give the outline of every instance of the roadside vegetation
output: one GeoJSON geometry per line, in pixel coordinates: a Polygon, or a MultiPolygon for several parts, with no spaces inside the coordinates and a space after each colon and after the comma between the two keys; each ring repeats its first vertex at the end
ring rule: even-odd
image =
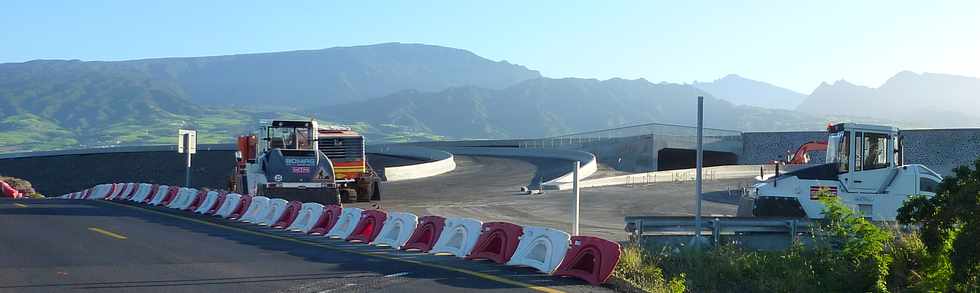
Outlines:
{"type": "Polygon", "coordinates": [[[614,273],[614,277],[636,288],[649,292],[980,292],[980,183],[980,157],[971,168],[963,166],[956,169],[953,176],[945,178],[934,197],[915,196],[899,210],[898,225],[882,225],[870,222],[857,214],[828,193],[823,194],[826,218],[812,233],[812,245],[795,245],[783,251],[753,251],[730,245],[704,249],[664,247],[654,248],[630,244],[624,246],[620,262],[614,273]]]}
{"type": "MultiPolygon", "coordinates": [[[[24,194],[30,198],[44,198],[44,196],[39,193],[37,193],[30,182],[24,179],[13,177],[0,175],[0,181],[6,182],[8,185],[24,194]]],[[[0,197],[2,197],[1,193],[0,197]]]]}

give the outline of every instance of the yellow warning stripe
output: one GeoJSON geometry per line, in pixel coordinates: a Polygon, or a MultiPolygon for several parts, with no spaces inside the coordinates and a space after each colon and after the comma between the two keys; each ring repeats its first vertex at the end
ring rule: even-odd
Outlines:
{"type": "Polygon", "coordinates": [[[93,227],[91,227],[87,229],[94,232],[95,232],[114,238],[118,239],[123,240],[127,239],[127,237],[122,235],[111,232],[99,228],[93,227]]]}
{"type": "Polygon", "coordinates": [[[520,287],[542,292],[553,293],[564,293],[564,291],[547,287],[530,284],[498,276],[454,267],[388,256],[345,249],[313,242],[254,231],[215,223],[211,222],[158,211],[137,206],[116,203],[109,201],[98,201],[103,203],[136,209],[156,214],[221,228],[232,230],[243,233],[297,243],[324,248],[331,250],[371,257],[375,257],[393,261],[409,263],[432,268],[436,268],[469,275],[483,279],[520,287]]]}

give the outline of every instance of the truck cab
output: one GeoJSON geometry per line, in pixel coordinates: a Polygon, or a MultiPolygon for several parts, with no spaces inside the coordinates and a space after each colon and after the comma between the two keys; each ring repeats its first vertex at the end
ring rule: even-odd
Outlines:
{"type": "Polygon", "coordinates": [[[902,139],[896,127],[851,123],[843,123],[828,126],[828,133],[826,163],[778,175],[756,185],[756,196],[752,209],[755,216],[799,217],[822,218],[823,205],[816,194],[824,190],[834,196],[838,196],[844,204],[873,220],[892,221],[897,215],[897,211],[908,197],[918,194],[933,196],[942,177],[922,164],[903,164],[902,139]]]}

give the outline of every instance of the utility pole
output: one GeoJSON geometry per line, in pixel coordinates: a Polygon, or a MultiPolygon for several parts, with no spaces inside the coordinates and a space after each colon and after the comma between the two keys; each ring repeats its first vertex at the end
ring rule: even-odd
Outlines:
{"type": "Polygon", "coordinates": [[[574,204],[573,219],[573,223],[572,236],[579,236],[580,214],[580,198],[579,179],[579,175],[580,163],[578,160],[574,160],[573,182],[574,204]]]}
{"type": "Polygon", "coordinates": [[[693,240],[695,247],[699,247],[702,243],[702,184],[703,146],[703,96],[698,96],[697,131],[697,143],[696,166],[696,196],[695,227],[695,236],[693,240]]]}

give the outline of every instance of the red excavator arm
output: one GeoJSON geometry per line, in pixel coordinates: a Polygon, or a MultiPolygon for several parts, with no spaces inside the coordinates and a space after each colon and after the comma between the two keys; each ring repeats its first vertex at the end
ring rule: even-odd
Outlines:
{"type": "Polygon", "coordinates": [[[827,141],[811,141],[799,147],[789,160],[787,164],[805,164],[809,162],[809,158],[806,154],[812,151],[827,151],[827,141]]]}

